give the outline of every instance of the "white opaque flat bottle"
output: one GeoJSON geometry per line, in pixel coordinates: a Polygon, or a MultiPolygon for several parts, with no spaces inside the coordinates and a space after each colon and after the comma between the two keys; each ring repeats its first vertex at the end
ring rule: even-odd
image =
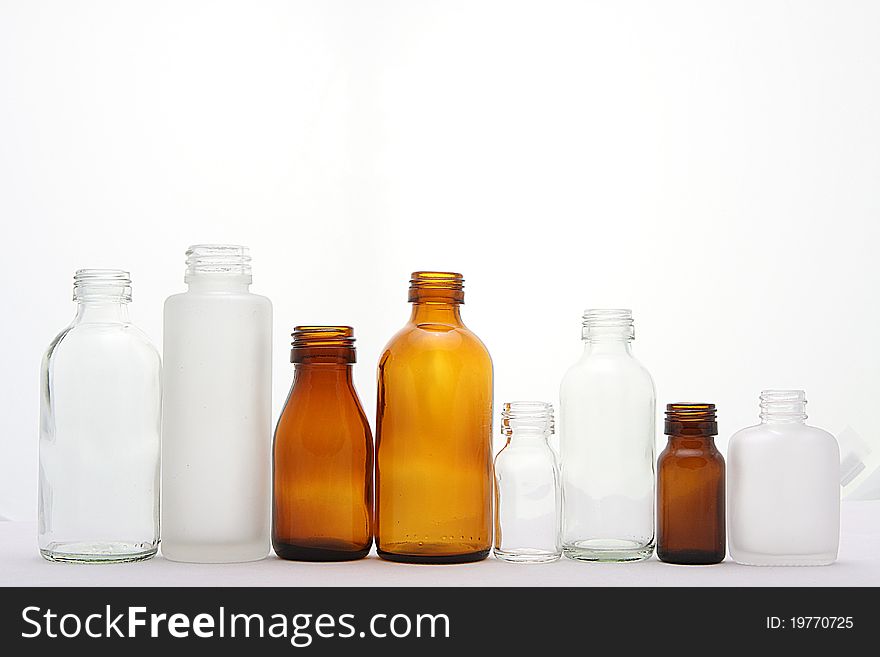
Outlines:
{"type": "Polygon", "coordinates": [[[131,281],[126,271],[87,269],[78,271],[74,278],[74,299],[77,303],[77,314],[72,324],[57,336],[45,354],[42,365],[39,467],[39,546],[42,556],[51,561],[98,563],[139,561],[155,555],[159,542],[159,470],[161,391],[161,366],[158,352],[145,335],[130,322],[127,309],[131,298],[131,281]]]}
{"type": "Polygon", "coordinates": [[[805,394],[798,390],[770,390],[761,393],[761,424],[743,429],[732,436],[728,448],[728,529],[729,553],[736,562],[747,565],[826,565],[835,561],[838,555],[840,490],[838,442],[829,432],[805,424],[805,394]]]}
{"type": "Polygon", "coordinates": [[[562,383],[560,395],[560,449],[563,489],[563,552],[566,557],[584,561],[634,561],[650,557],[654,548],[655,424],[655,392],[651,375],[632,354],[631,343],[634,338],[632,314],[630,310],[587,310],[584,315],[582,338],[586,343],[582,358],[569,369],[562,383]]]}
{"type": "Polygon", "coordinates": [[[249,254],[245,247],[224,245],[198,245],[187,250],[186,292],[166,299],[164,321],[164,373],[162,456],[162,555],[171,560],[193,562],[235,562],[257,560],[266,557],[269,549],[272,307],[268,299],[248,291],[252,280],[249,254]]]}

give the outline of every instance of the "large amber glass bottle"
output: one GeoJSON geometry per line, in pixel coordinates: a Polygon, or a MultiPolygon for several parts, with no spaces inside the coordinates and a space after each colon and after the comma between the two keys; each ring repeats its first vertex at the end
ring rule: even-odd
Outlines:
{"type": "Polygon", "coordinates": [[[295,365],[294,381],[276,430],[274,446],[273,547],[278,556],[285,559],[309,561],[338,561],[358,559],[366,556],[372,544],[372,492],[373,448],[371,431],[352,381],[352,365],[355,361],[353,330],[349,327],[299,326],[294,329],[291,360],[295,365]]]}
{"type": "Polygon", "coordinates": [[[657,556],[663,562],[690,565],[719,563],[725,558],[725,461],[715,445],[713,436],[718,435],[715,404],[680,403],[667,405],[665,428],[669,443],[658,459],[657,515],[658,519],[657,556]]]}
{"type": "Polygon", "coordinates": [[[412,275],[409,299],[413,304],[411,319],[387,344],[378,366],[376,537],[379,556],[389,560],[420,563],[456,563],[477,561],[487,557],[492,541],[492,487],[491,444],[493,376],[491,359],[484,344],[461,322],[460,307],[464,299],[462,275],[442,272],[417,272],[412,275]]]}

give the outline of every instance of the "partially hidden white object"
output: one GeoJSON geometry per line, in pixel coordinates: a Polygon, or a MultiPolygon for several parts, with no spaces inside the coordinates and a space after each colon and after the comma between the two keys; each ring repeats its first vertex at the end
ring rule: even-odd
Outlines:
{"type": "Polygon", "coordinates": [[[843,498],[853,500],[873,500],[880,499],[880,446],[875,439],[871,441],[860,435],[853,429],[848,426],[838,434],[841,451],[841,459],[840,480],[843,487],[843,498]]]}

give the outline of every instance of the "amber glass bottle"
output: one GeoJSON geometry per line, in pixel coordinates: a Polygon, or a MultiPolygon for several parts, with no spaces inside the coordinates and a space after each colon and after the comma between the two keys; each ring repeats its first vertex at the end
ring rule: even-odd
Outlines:
{"type": "Polygon", "coordinates": [[[669,443],[658,459],[658,532],[657,555],[664,562],[690,565],[719,563],[725,558],[725,461],[715,445],[714,438],[717,433],[716,410],[714,404],[677,403],[667,405],[665,428],[669,443]]]}
{"type": "Polygon", "coordinates": [[[358,559],[366,556],[372,544],[372,490],[373,448],[371,431],[352,381],[352,365],[355,361],[353,329],[345,326],[299,326],[294,329],[291,356],[295,369],[293,385],[276,429],[274,442],[273,547],[278,556],[285,559],[309,561],[338,561],[358,559]]]}
{"type": "Polygon", "coordinates": [[[481,560],[488,555],[492,542],[492,456],[491,443],[493,380],[492,361],[483,343],[461,323],[460,309],[464,296],[461,274],[437,272],[417,272],[412,275],[409,298],[413,305],[410,321],[390,340],[379,361],[377,406],[376,537],[379,556],[389,560],[420,563],[461,563],[481,560]]]}

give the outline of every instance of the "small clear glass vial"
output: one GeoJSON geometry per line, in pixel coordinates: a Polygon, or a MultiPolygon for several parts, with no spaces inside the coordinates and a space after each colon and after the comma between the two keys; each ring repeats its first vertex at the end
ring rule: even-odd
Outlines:
{"type": "Polygon", "coordinates": [[[558,560],[562,554],[561,531],[561,483],[557,458],[547,440],[554,430],[553,406],[544,402],[526,401],[505,403],[502,412],[502,432],[507,438],[506,446],[496,456],[494,464],[496,514],[494,556],[500,560],[518,563],[544,563],[558,560]]]}

